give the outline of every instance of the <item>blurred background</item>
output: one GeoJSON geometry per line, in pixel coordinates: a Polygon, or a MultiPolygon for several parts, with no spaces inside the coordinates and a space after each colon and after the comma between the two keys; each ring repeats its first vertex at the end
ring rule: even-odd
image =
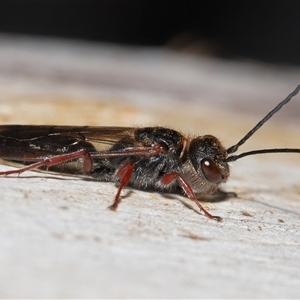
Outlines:
{"type": "Polygon", "coordinates": [[[198,54],[204,54],[233,59],[238,58],[250,59],[283,64],[300,64],[300,20],[299,16],[300,6],[300,1],[275,0],[271,1],[228,1],[178,0],[174,1],[158,0],[149,0],[137,1],[133,0],[67,1],[11,1],[0,1],[0,32],[5,33],[20,34],[88,40],[128,45],[169,47],[178,50],[198,54]]]}
{"type": "MultiPolygon", "coordinates": [[[[253,119],[247,124],[244,113],[256,119],[265,114],[281,99],[294,89],[299,82],[300,46],[300,1],[242,1],[144,0],[58,1],[0,1],[0,91],[1,95],[0,122],[8,123],[114,125],[127,126],[135,124],[163,125],[182,129],[187,132],[203,131],[219,135],[224,123],[237,130],[236,122],[241,124],[238,129],[245,125],[241,133],[230,130],[220,134],[230,143],[253,125],[253,119]],[[54,105],[51,109],[45,105],[54,105]],[[215,121],[211,122],[212,114],[215,121]]],[[[294,101],[274,118],[292,126],[299,120],[300,107],[294,101]]],[[[278,141],[275,137],[274,145],[278,146],[278,141]]]]}

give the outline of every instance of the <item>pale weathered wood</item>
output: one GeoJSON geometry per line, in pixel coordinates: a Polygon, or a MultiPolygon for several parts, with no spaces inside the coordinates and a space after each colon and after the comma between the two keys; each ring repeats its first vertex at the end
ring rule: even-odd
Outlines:
{"type": "MultiPolygon", "coordinates": [[[[85,181],[75,178],[28,172],[21,177],[0,178],[0,297],[48,297],[84,297],[211,298],[299,298],[300,236],[300,155],[270,155],[247,158],[233,164],[231,177],[223,189],[238,192],[239,198],[217,203],[204,203],[208,210],[225,218],[221,224],[210,220],[185,206],[193,204],[184,197],[128,190],[117,212],[113,213],[105,208],[111,203],[116,190],[114,184],[85,181]]],[[[163,50],[145,50],[61,41],[2,36],[0,42],[0,123],[103,125],[161,125],[170,126],[194,135],[210,133],[218,136],[227,147],[236,142],[272,108],[300,83],[300,70],[290,68],[274,68],[262,65],[183,56],[163,50]]],[[[300,147],[299,132],[300,95],[248,142],[240,151],[269,147],[300,147]]],[[[0,170],[9,168],[1,165],[0,170]]]]}

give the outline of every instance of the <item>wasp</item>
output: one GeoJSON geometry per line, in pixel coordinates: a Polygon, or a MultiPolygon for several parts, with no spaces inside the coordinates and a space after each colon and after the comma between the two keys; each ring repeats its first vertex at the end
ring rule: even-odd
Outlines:
{"type": "Polygon", "coordinates": [[[198,136],[194,138],[183,135],[177,131],[162,127],[146,127],[142,128],[126,127],[57,126],[11,125],[0,125],[0,158],[8,163],[21,163],[21,168],[0,172],[4,176],[15,174],[20,174],[26,171],[42,168],[59,173],[82,175],[104,182],[114,182],[118,184],[118,189],[110,209],[116,210],[121,200],[121,191],[127,186],[141,190],[149,190],[165,193],[171,193],[182,191],[189,199],[193,200],[200,210],[209,218],[221,221],[221,217],[210,214],[201,204],[198,200],[208,195],[217,194],[221,192],[219,188],[221,184],[226,182],[230,174],[229,163],[250,155],[291,152],[292,153],[300,153],[300,149],[288,148],[264,149],[248,151],[237,155],[232,155],[265,123],[297,94],[300,89],[300,85],[283,100],[260,121],[236,144],[226,149],[217,138],[211,135],[198,136]]]}

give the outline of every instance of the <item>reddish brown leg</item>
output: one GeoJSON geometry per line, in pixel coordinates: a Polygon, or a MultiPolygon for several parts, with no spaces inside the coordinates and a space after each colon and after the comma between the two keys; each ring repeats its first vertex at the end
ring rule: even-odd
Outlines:
{"type": "Polygon", "coordinates": [[[117,208],[121,200],[120,195],[120,194],[122,190],[128,183],[130,179],[133,172],[134,163],[126,163],[125,165],[120,168],[116,175],[117,179],[120,179],[120,184],[117,193],[115,197],[114,203],[110,206],[108,208],[115,211],[117,208]]]}
{"type": "Polygon", "coordinates": [[[196,203],[199,208],[208,218],[213,219],[217,221],[221,221],[222,219],[221,217],[212,215],[200,204],[193,191],[191,187],[180,174],[173,172],[175,173],[170,173],[165,175],[161,178],[161,182],[166,185],[170,183],[174,180],[176,179],[181,187],[188,197],[196,203]]]}
{"type": "Polygon", "coordinates": [[[125,156],[147,156],[156,155],[162,153],[166,153],[168,150],[162,145],[157,144],[149,147],[136,147],[113,151],[107,150],[109,151],[102,151],[97,153],[91,153],[92,157],[101,158],[107,158],[125,156]]]}
{"type": "Polygon", "coordinates": [[[75,159],[80,158],[84,158],[83,169],[85,173],[89,173],[91,171],[92,167],[92,159],[89,153],[90,152],[84,151],[86,150],[82,150],[76,152],[59,155],[54,156],[49,158],[45,158],[38,162],[29,165],[25,167],[14,170],[0,172],[0,176],[1,175],[7,176],[6,175],[18,174],[18,175],[26,171],[32,170],[43,166],[47,166],[47,167],[55,165],[75,159]]]}

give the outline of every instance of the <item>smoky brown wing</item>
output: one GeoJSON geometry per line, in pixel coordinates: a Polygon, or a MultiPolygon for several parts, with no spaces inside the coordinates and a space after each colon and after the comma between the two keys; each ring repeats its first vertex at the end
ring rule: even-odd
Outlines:
{"type": "Polygon", "coordinates": [[[136,128],[132,127],[88,127],[87,130],[80,131],[80,135],[84,135],[86,141],[92,144],[97,152],[106,151],[110,149],[118,144],[124,148],[137,146],[136,147],[144,146],[135,140],[135,134],[136,128]]]}
{"type": "Polygon", "coordinates": [[[74,152],[80,150],[85,150],[91,152],[96,152],[107,151],[117,144],[121,145],[124,147],[141,146],[134,140],[134,133],[136,129],[132,127],[100,127],[78,126],[46,126],[24,125],[2,125],[0,128],[0,158],[10,161],[15,161],[30,162],[37,161],[46,156],[51,156],[74,152]]]}

